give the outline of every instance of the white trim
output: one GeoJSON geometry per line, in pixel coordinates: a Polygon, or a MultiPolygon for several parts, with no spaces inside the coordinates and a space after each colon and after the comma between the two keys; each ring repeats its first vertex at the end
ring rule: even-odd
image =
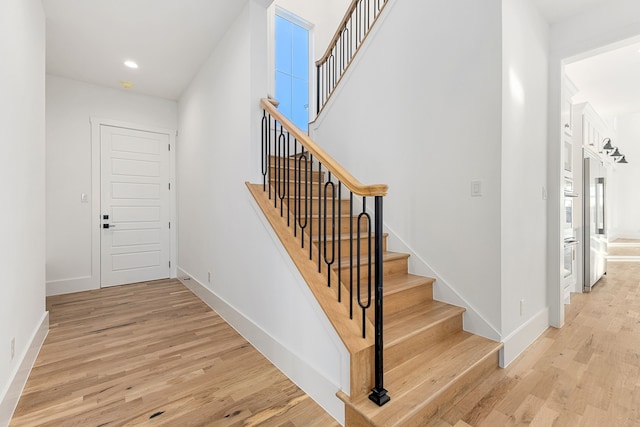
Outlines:
{"type": "Polygon", "coordinates": [[[409,271],[413,274],[436,278],[436,281],[433,287],[433,298],[436,300],[459,306],[465,307],[466,311],[463,316],[463,326],[464,330],[484,337],[496,341],[501,341],[501,335],[497,328],[483,316],[475,306],[466,301],[462,295],[444,278],[440,275],[416,252],[385,223],[385,231],[388,232],[388,245],[396,250],[410,254],[409,261],[409,271]]]}
{"type": "Polygon", "coordinates": [[[610,255],[606,257],[607,262],[640,262],[640,256],[616,256],[610,255]]]}
{"type": "Polygon", "coordinates": [[[0,426],[8,426],[17,405],[30,373],[49,330],[49,313],[45,312],[42,317],[40,323],[31,338],[30,343],[26,350],[22,355],[16,371],[14,373],[5,393],[0,397],[0,426]]]}
{"type": "Polygon", "coordinates": [[[176,130],[96,117],[90,117],[91,131],[91,197],[92,201],[91,208],[92,215],[91,226],[91,256],[92,264],[90,279],[80,285],[67,281],[68,289],[66,289],[63,281],[54,287],[57,294],[76,292],[75,288],[82,287],[78,290],[98,289],[101,285],[100,280],[100,256],[101,252],[100,245],[100,216],[101,188],[100,190],[101,172],[100,127],[103,125],[168,135],[171,148],[169,155],[170,168],[169,174],[172,190],[170,194],[170,220],[172,227],[170,234],[170,258],[171,264],[170,277],[175,278],[177,273],[176,265],[177,261],[176,248],[177,244],[176,221],[176,197],[175,182],[176,130]]]}
{"type": "Polygon", "coordinates": [[[608,242],[608,247],[640,247],[640,242],[610,242],[609,244],[608,242]]]}
{"type": "Polygon", "coordinates": [[[340,387],[333,383],[302,358],[287,348],[257,324],[253,322],[234,307],[202,284],[181,268],[178,268],[178,279],[190,290],[218,314],[235,330],[298,386],[339,422],[344,426],[344,404],[335,396],[340,387]]]}
{"type": "Polygon", "coordinates": [[[61,279],[59,280],[48,281],[46,284],[46,295],[50,296],[71,293],[92,290],[99,289],[99,283],[97,287],[92,276],[81,276],[83,277],[61,279]]]}
{"type": "Polygon", "coordinates": [[[500,353],[500,367],[505,368],[523,352],[540,336],[546,331],[549,326],[549,308],[545,307],[513,332],[503,339],[504,346],[500,353]]]}

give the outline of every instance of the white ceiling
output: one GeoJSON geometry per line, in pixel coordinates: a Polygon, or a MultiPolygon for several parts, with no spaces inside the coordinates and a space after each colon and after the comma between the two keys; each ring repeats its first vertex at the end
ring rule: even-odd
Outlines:
{"type": "Polygon", "coordinates": [[[580,91],[573,98],[574,103],[589,102],[601,116],[614,116],[622,114],[640,112],[640,43],[636,42],[580,61],[569,64],[565,67],[565,72],[580,91]]]}
{"type": "MultiPolygon", "coordinates": [[[[603,116],[614,116],[620,114],[635,112],[640,112],[640,60],[640,43],[634,43],[621,48],[593,56],[589,58],[567,65],[565,69],[566,73],[579,89],[578,94],[573,99],[575,103],[588,102],[603,116]]],[[[601,6],[605,7],[611,0],[533,0],[550,24],[556,24],[591,9],[601,6]]]]}
{"type": "Polygon", "coordinates": [[[533,0],[542,14],[548,22],[552,24],[575,16],[585,11],[604,4],[605,4],[611,0],[533,0]]]}
{"type": "Polygon", "coordinates": [[[120,89],[120,81],[131,81],[134,85],[131,91],[173,100],[178,98],[247,2],[243,0],[42,0],[47,19],[47,53],[46,64],[48,73],[77,80],[120,89]],[[128,59],[136,61],[140,67],[136,70],[127,69],[122,62],[128,59]]]}
{"type": "MultiPolygon", "coordinates": [[[[109,87],[120,88],[120,81],[131,81],[134,85],[130,91],[174,100],[178,98],[246,3],[246,0],[42,0],[47,18],[47,73],[109,87]],[[128,59],[136,60],[140,67],[136,70],[127,69],[122,62],[128,59]]],[[[640,111],[640,55],[637,51],[640,47],[634,45],[568,65],[567,72],[580,90],[575,100],[591,102],[602,115],[640,111]]],[[[533,0],[550,23],[559,22],[605,3],[609,0],[533,0]]]]}

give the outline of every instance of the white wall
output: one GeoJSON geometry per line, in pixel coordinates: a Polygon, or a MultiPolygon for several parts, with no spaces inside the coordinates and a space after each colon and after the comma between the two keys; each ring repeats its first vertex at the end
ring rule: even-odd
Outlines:
{"type": "Polygon", "coordinates": [[[546,228],[546,201],[543,197],[547,186],[546,156],[547,116],[548,25],[529,0],[510,0],[503,2],[502,49],[503,56],[502,117],[502,169],[501,238],[502,334],[505,339],[505,363],[509,362],[545,330],[548,325],[546,286],[546,228]],[[520,307],[521,301],[525,301],[522,313],[520,307]]]}
{"type": "Polygon", "coordinates": [[[47,151],[46,163],[47,243],[47,293],[54,294],[99,288],[99,276],[92,269],[92,245],[91,234],[92,207],[91,134],[90,118],[94,117],[168,129],[177,129],[177,102],[84,83],[51,75],[46,77],[47,151]],[[81,192],[89,195],[88,203],[81,203],[81,192]]]}
{"type": "Polygon", "coordinates": [[[251,0],[179,100],[179,134],[177,160],[179,243],[179,278],[191,277],[184,283],[197,290],[237,330],[336,418],[342,421],[344,409],[334,394],[342,387],[348,389],[348,354],[304,282],[259,212],[245,185],[245,181],[261,182],[260,166],[260,117],[259,100],[267,92],[266,8],[251,0]]]}
{"type": "Polygon", "coordinates": [[[616,144],[626,156],[629,163],[625,164],[616,164],[609,177],[608,200],[615,202],[610,207],[615,216],[613,221],[616,237],[640,239],[640,197],[638,197],[638,184],[640,180],[640,134],[640,113],[622,115],[617,117],[617,135],[616,144]]]}
{"type": "Polygon", "coordinates": [[[454,2],[440,0],[425,2],[391,2],[347,74],[311,131],[318,143],[364,183],[385,183],[389,185],[389,195],[385,199],[385,225],[391,233],[390,249],[414,254],[410,260],[413,273],[437,275],[435,298],[468,306],[464,328],[498,340],[501,322],[500,287],[501,261],[501,93],[502,87],[501,0],[467,0],[454,2]],[[482,181],[482,197],[470,197],[471,180],[482,181]]]}
{"type": "Polygon", "coordinates": [[[0,159],[0,180],[3,184],[2,197],[3,207],[0,211],[0,263],[3,276],[0,292],[0,425],[7,425],[39,345],[35,340],[39,330],[46,332],[48,325],[45,308],[45,80],[45,16],[39,0],[5,0],[0,3],[0,91],[0,142],[3,153],[0,159]],[[11,359],[10,342],[15,337],[15,357],[11,359]],[[29,352],[31,345],[36,345],[35,352],[29,352]]]}

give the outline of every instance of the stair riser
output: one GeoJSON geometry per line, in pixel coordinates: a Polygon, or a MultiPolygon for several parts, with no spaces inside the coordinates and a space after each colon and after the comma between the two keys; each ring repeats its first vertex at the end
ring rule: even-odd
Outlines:
{"type": "MultiPolygon", "coordinates": [[[[319,211],[322,210],[322,218],[325,214],[325,209],[323,200],[317,198],[316,194],[309,205],[308,200],[305,207],[305,200],[301,200],[300,205],[300,209],[301,214],[310,213],[313,215],[318,215],[319,211]]],[[[337,201],[334,213],[337,215],[339,210],[342,215],[349,215],[350,211],[350,204],[348,199],[344,199],[339,202],[341,206],[340,208],[337,201]]],[[[284,201],[285,205],[290,204],[291,208],[291,212],[293,212],[295,202],[295,209],[298,210],[297,201],[300,199],[295,197],[292,193],[290,197],[285,197],[284,201]]],[[[333,216],[333,208],[331,207],[331,203],[328,202],[328,212],[326,212],[329,217],[333,216]]],[[[277,193],[272,190],[272,198],[277,193]]],[[[356,217],[359,212],[354,212],[356,217]]]]}
{"type": "MultiPolygon", "coordinates": [[[[405,273],[408,271],[408,258],[399,258],[401,259],[396,259],[385,261],[383,267],[383,277],[391,276],[396,274],[405,273]]],[[[343,265],[341,269],[341,273],[340,277],[342,282],[348,284],[350,275],[348,265],[343,265]]],[[[361,266],[361,279],[364,280],[368,278],[368,265],[364,262],[361,266]]],[[[353,276],[355,281],[356,273],[356,267],[354,263],[353,270],[353,276]]],[[[374,274],[374,269],[375,265],[372,265],[371,269],[372,277],[374,274]]],[[[335,268],[337,268],[336,264],[335,268]]]]}
{"type": "Polygon", "coordinates": [[[289,180],[293,181],[295,178],[297,172],[303,181],[305,174],[310,175],[310,179],[314,182],[318,182],[318,180],[324,182],[325,172],[316,171],[317,169],[312,172],[309,170],[305,171],[304,167],[298,171],[298,168],[293,166],[287,167],[286,166],[278,168],[278,167],[272,164],[269,170],[270,172],[269,177],[270,181],[274,181],[278,175],[277,175],[279,171],[281,177],[286,176],[288,173],[289,180]]]}
{"type": "MultiPolygon", "coordinates": [[[[330,219],[327,219],[327,223],[329,246],[331,243],[331,235],[334,234],[343,240],[341,249],[343,258],[349,256],[349,234],[350,232],[348,218],[344,218],[340,223],[335,225],[335,230],[332,230],[333,225],[330,219]]],[[[307,225],[303,230],[308,235],[310,230],[313,234],[313,239],[315,245],[319,239],[325,239],[323,232],[325,225],[323,220],[316,218],[306,220],[307,225]],[[320,238],[318,236],[320,233],[320,238]]],[[[366,254],[368,249],[365,238],[361,238],[361,251],[366,254]]],[[[304,217],[295,224],[296,230],[296,234],[299,234],[301,229],[300,224],[305,225],[304,217]]],[[[353,246],[354,252],[357,252],[356,240],[357,232],[357,228],[353,228],[352,232],[354,237],[353,246]]],[[[294,228],[294,214],[290,212],[290,227],[294,228]]],[[[386,234],[383,238],[383,250],[387,249],[386,234]]],[[[284,217],[286,218],[287,212],[284,210],[284,217]]],[[[372,241],[372,250],[374,244],[372,241]]],[[[337,254],[337,245],[336,247],[336,256],[337,254]]]]}
{"type": "MultiPolygon", "coordinates": [[[[332,257],[332,247],[333,249],[334,259],[338,260],[339,249],[341,257],[347,257],[351,254],[356,257],[358,251],[358,240],[360,243],[360,254],[364,255],[369,253],[369,248],[372,254],[375,248],[374,236],[372,236],[371,245],[370,249],[367,237],[357,238],[355,235],[352,242],[348,237],[342,238],[334,244],[330,239],[326,243],[327,256],[330,260],[332,257]]],[[[321,234],[321,242],[318,242],[317,234],[314,240],[315,247],[320,247],[324,255],[324,249],[325,245],[324,238],[321,234]]],[[[385,234],[382,239],[383,252],[386,251],[386,243],[387,237],[385,234]]],[[[331,236],[328,233],[328,238],[331,236]]]]}
{"type": "Polygon", "coordinates": [[[400,425],[404,427],[421,427],[429,425],[434,419],[442,416],[457,403],[471,390],[478,385],[480,380],[498,369],[499,357],[499,352],[496,352],[477,364],[474,368],[467,372],[457,381],[445,391],[436,397],[429,405],[402,421],[400,425]]]}
{"type": "MultiPolygon", "coordinates": [[[[325,192],[328,195],[327,202],[328,209],[331,209],[332,197],[332,192],[333,188],[327,187],[323,184],[313,183],[310,187],[303,182],[298,187],[298,183],[287,181],[278,183],[277,181],[270,181],[272,188],[276,190],[279,195],[284,194],[285,198],[305,199],[309,195],[316,197],[319,195],[324,196],[325,192]]],[[[337,189],[336,187],[336,205],[337,203],[337,189]]],[[[323,208],[324,210],[324,200],[322,200],[323,208]]],[[[344,195],[344,189],[343,191],[343,197],[344,195]]]]}
{"type": "Polygon", "coordinates": [[[385,368],[391,369],[425,351],[432,343],[436,343],[452,334],[462,330],[462,313],[417,333],[394,345],[385,346],[384,354],[385,368]]]}
{"type": "MultiPolygon", "coordinates": [[[[348,217],[344,217],[343,215],[340,219],[340,222],[336,216],[335,223],[336,221],[335,230],[341,234],[348,234],[350,231],[350,225],[354,234],[357,233],[357,217],[351,217],[351,225],[348,217]]],[[[324,227],[324,219],[316,217],[311,219],[311,224],[314,230],[318,230],[319,225],[320,226],[324,227]]],[[[333,220],[332,216],[327,216],[327,226],[329,230],[332,228],[333,220]]]]}
{"type": "MultiPolygon", "coordinates": [[[[418,286],[399,292],[384,296],[383,309],[384,316],[388,316],[408,308],[426,303],[432,300],[432,285],[418,286]]],[[[374,313],[369,313],[368,316],[372,322],[374,320],[374,313]]]]}
{"type": "MultiPolygon", "coordinates": [[[[291,156],[289,157],[279,157],[275,155],[271,155],[269,159],[270,165],[273,166],[279,162],[282,168],[288,165],[293,168],[295,164],[300,164],[304,165],[306,163],[312,164],[307,160],[295,158],[291,156]]],[[[317,163],[314,167],[317,169],[317,163]]]]}

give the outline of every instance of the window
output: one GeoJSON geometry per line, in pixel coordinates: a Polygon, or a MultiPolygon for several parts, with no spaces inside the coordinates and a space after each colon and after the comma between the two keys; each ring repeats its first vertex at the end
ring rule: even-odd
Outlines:
{"type": "Polygon", "coordinates": [[[309,118],[309,30],[278,14],[275,17],[275,97],[280,102],[279,110],[297,126],[307,133],[309,118]]]}

